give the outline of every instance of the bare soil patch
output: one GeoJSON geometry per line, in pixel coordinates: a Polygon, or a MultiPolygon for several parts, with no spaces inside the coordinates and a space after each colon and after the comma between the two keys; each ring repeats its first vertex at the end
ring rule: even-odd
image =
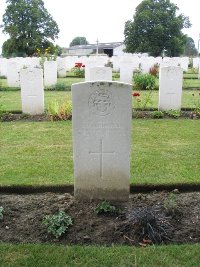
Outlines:
{"type": "Polygon", "coordinates": [[[142,235],[140,226],[136,217],[141,215],[145,210],[149,210],[154,214],[157,221],[164,230],[167,238],[158,243],[170,244],[200,243],[200,192],[176,193],[176,209],[171,213],[166,210],[166,199],[170,201],[169,192],[164,191],[162,192],[157,192],[141,194],[131,194],[129,201],[121,203],[112,203],[119,207],[121,211],[119,214],[96,214],[94,210],[99,201],[81,202],[76,201],[72,195],[67,193],[51,193],[25,194],[0,194],[0,204],[4,209],[3,220],[0,220],[0,242],[19,243],[45,243],[68,244],[90,244],[109,245],[116,244],[139,245],[146,246],[154,241],[147,236],[142,235]],[[73,218],[73,224],[64,235],[57,239],[47,232],[47,228],[42,222],[45,215],[51,215],[56,213],[60,210],[64,211],[73,218]]]}

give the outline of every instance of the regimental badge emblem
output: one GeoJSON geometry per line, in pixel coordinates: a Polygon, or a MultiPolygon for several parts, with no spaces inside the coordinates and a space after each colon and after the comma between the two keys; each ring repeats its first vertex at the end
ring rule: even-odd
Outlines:
{"type": "Polygon", "coordinates": [[[102,116],[109,115],[115,107],[114,102],[114,100],[111,92],[106,89],[99,89],[90,95],[88,103],[89,104],[89,108],[94,114],[102,116]]]}

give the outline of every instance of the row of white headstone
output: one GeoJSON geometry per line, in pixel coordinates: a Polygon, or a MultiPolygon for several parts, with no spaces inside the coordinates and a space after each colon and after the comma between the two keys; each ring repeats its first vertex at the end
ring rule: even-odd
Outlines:
{"type": "MultiPolygon", "coordinates": [[[[44,93],[43,72],[41,68],[26,68],[20,70],[20,78],[22,107],[22,111],[32,115],[36,114],[40,114],[44,112],[44,93]]],[[[164,67],[160,69],[159,82],[159,99],[158,110],[169,110],[171,109],[180,110],[181,108],[182,89],[183,71],[180,67],[164,67]]],[[[109,67],[95,67],[90,69],[86,75],[87,77],[86,81],[105,81],[112,82],[112,69],[109,67]]],[[[122,81],[120,82],[127,83],[126,81],[122,81]]]]}
{"type": "MultiPolygon", "coordinates": [[[[108,63],[113,65],[113,71],[120,71],[123,77],[124,70],[126,73],[126,69],[132,69],[132,71],[139,69],[144,73],[150,72],[148,71],[153,65],[157,64],[162,67],[171,66],[180,66],[184,71],[188,71],[189,57],[172,57],[174,58],[164,57],[163,59],[160,57],[153,57],[133,55],[127,55],[125,56],[113,56],[111,59],[106,56],[89,56],[91,57],[84,56],[80,57],[76,56],[68,56],[63,58],[59,57],[57,58],[56,63],[45,63],[47,70],[51,64],[51,72],[53,72],[54,78],[56,71],[58,77],[66,77],[66,72],[70,70],[74,67],[76,62],[80,62],[84,64],[88,68],[92,67],[103,66],[108,63]]],[[[0,58],[0,75],[8,76],[8,85],[14,87],[19,85],[19,70],[24,67],[40,67],[40,58],[33,57],[31,58],[12,58],[10,59],[0,58]]],[[[193,66],[198,69],[199,63],[199,58],[193,58],[193,66]]],[[[47,85],[52,85],[52,81],[46,81],[47,85]]]]}
{"type": "MultiPolygon", "coordinates": [[[[23,65],[23,66],[16,61],[9,61],[7,65],[8,72],[7,73],[7,83],[9,87],[20,87],[20,72],[22,69],[31,68],[42,68],[37,57],[37,61],[31,61],[32,64],[27,65],[23,65]]],[[[44,64],[44,85],[47,86],[51,86],[56,84],[57,82],[57,62],[55,61],[45,61],[44,64]]]]}

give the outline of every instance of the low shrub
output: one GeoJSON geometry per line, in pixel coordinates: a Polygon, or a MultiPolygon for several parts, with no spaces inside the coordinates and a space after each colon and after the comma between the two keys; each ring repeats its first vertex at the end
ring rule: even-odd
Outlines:
{"type": "Polygon", "coordinates": [[[164,117],[164,113],[161,111],[153,111],[152,114],[152,118],[156,118],[159,119],[164,117]]]}
{"type": "Polygon", "coordinates": [[[43,219],[42,223],[47,226],[47,232],[51,234],[57,238],[58,238],[67,231],[68,228],[73,224],[72,219],[72,218],[63,211],[59,211],[58,214],[50,215],[46,215],[43,219]]]}
{"type": "Polygon", "coordinates": [[[1,111],[0,109],[0,120],[1,122],[8,121],[12,121],[13,117],[13,114],[9,112],[5,111],[1,111]]]}
{"type": "Polygon", "coordinates": [[[134,88],[137,90],[152,90],[156,89],[156,80],[155,76],[152,75],[148,73],[144,74],[140,74],[141,73],[137,74],[134,74],[133,76],[134,84],[134,88]]]}
{"type": "Polygon", "coordinates": [[[133,237],[138,236],[139,242],[143,242],[144,240],[149,243],[158,244],[162,243],[165,239],[170,239],[172,231],[172,227],[169,222],[169,218],[164,215],[160,209],[153,207],[138,207],[138,208],[130,211],[127,215],[127,221],[122,226],[121,230],[126,236],[129,240],[133,240],[133,237]]]}
{"type": "Polygon", "coordinates": [[[159,76],[159,65],[158,64],[154,64],[154,66],[149,69],[149,74],[150,74],[158,78],[159,76]]]}
{"type": "Polygon", "coordinates": [[[181,111],[177,110],[174,110],[172,109],[164,112],[170,117],[175,118],[179,118],[181,115],[181,111]]]}

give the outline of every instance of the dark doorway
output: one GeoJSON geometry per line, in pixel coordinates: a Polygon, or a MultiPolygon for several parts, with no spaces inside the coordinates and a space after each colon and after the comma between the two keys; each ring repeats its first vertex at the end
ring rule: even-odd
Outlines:
{"type": "Polygon", "coordinates": [[[113,55],[113,49],[104,49],[104,53],[108,55],[110,57],[114,56],[113,55]]]}

